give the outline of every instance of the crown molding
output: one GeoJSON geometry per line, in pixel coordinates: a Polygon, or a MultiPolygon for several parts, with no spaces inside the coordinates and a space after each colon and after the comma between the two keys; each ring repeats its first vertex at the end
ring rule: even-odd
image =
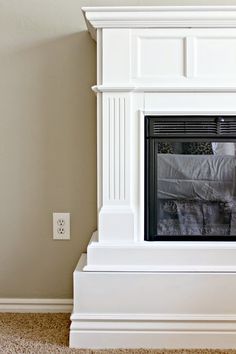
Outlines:
{"type": "Polygon", "coordinates": [[[86,21],[88,29],[94,39],[96,39],[96,29],[101,28],[171,28],[176,27],[181,28],[198,27],[220,27],[229,28],[236,27],[236,6],[151,6],[147,7],[143,6],[138,7],[128,6],[126,7],[84,7],[82,8],[86,21]]]}

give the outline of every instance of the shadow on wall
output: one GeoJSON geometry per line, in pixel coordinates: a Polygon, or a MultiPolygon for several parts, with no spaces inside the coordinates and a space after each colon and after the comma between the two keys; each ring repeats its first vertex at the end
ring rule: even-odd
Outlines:
{"type": "Polygon", "coordinates": [[[85,251],[89,239],[96,226],[96,104],[95,97],[90,88],[96,81],[95,43],[85,31],[51,40],[39,41],[37,45],[22,44],[17,48],[6,48],[0,60],[3,75],[6,80],[1,80],[0,89],[4,97],[1,103],[0,149],[1,159],[0,193],[1,197],[0,216],[4,240],[0,249],[0,269],[7,269],[8,272],[0,271],[1,297],[67,297],[71,294],[72,272],[81,253],[85,251]],[[57,242],[52,240],[52,211],[62,212],[66,211],[71,213],[71,242],[57,242]]]}

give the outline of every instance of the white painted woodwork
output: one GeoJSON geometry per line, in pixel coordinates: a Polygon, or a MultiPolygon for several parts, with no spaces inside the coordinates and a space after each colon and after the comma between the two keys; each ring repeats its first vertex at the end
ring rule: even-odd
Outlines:
{"type": "Polygon", "coordinates": [[[80,348],[186,348],[236,348],[236,288],[235,284],[236,278],[236,273],[180,273],[146,272],[84,272],[83,268],[86,263],[86,256],[83,255],[74,273],[74,310],[71,317],[72,322],[70,332],[70,346],[80,348]]]}
{"type": "Polygon", "coordinates": [[[214,92],[215,93],[210,92],[198,93],[199,92],[173,93],[158,93],[144,93],[145,108],[145,112],[147,111],[154,114],[161,112],[164,114],[169,114],[180,115],[185,113],[190,114],[200,114],[204,115],[223,114],[235,114],[236,110],[236,93],[226,92],[228,93],[214,92]]]}
{"type": "Polygon", "coordinates": [[[93,38],[96,38],[96,29],[115,28],[199,28],[236,28],[236,6],[147,6],[127,6],[125,7],[85,7],[82,9],[84,13],[88,28],[93,38]]]}
{"type": "Polygon", "coordinates": [[[99,230],[99,240],[102,242],[114,242],[118,241],[129,242],[134,239],[134,217],[131,204],[130,191],[131,160],[130,151],[131,140],[130,139],[130,126],[131,122],[130,118],[131,114],[130,109],[130,94],[118,93],[109,94],[103,93],[103,105],[102,144],[102,198],[103,202],[99,214],[98,226],[99,230]]]}
{"type": "Polygon", "coordinates": [[[236,76],[236,69],[235,65],[236,55],[236,28],[213,28],[204,29],[200,28],[168,29],[164,28],[152,29],[103,29],[103,85],[120,84],[141,84],[148,83],[154,85],[161,82],[166,83],[188,85],[192,83],[214,85],[219,84],[233,83],[236,76]]]}
{"type": "Polygon", "coordinates": [[[153,242],[119,243],[119,245],[108,243],[106,244],[98,242],[96,232],[92,238],[89,247],[89,251],[87,255],[87,263],[83,270],[90,271],[139,271],[178,272],[236,272],[236,260],[235,256],[236,250],[236,242],[153,242]]]}
{"type": "Polygon", "coordinates": [[[132,30],[132,54],[131,58],[132,66],[132,82],[156,82],[159,80],[180,80],[185,78],[185,58],[186,38],[183,31],[173,33],[173,30],[158,30],[154,29],[152,30],[132,30]]]}
{"type": "Polygon", "coordinates": [[[0,298],[0,312],[23,313],[25,312],[30,313],[59,313],[57,312],[69,313],[72,311],[73,305],[73,299],[49,299],[51,298],[46,299],[28,298],[0,298]]]}
{"type": "Polygon", "coordinates": [[[235,305],[236,243],[212,242],[144,242],[144,115],[181,115],[188,114],[213,115],[236,114],[236,6],[166,6],[160,7],[92,7],[83,9],[90,33],[97,42],[97,82],[93,89],[97,95],[97,102],[98,230],[92,237],[87,250],[87,259],[83,257],[74,274],[74,308],[70,336],[70,345],[78,347],[222,347],[236,347],[236,310],[235,305]]]}
{"type": "Polygon", "coordinates": [[[217,34],[211,31],[209,34],[207,33],[202,36],[197,37],[196,44],[196,48],[195,65],[196,77],[210,79],[214,79],[231,80],[235,81],[236,75],[236,69],[235,65],[236,55],[236,32],[231,30],[223,31],[221,30],[221,34],[217,34]],[[213,60],[206,60],[206,56],[212,59],[213,60]]]}
{"type": "Polygon", "coordinates": [[[114,82],[119,83],[129,82],[130,78],[131,62],[129,61],[131,53],[130,37],[131,31],[128,29],[120,29],[118,34],[116,29],[108,29],[103,31],[103,46],[102,50],[103,56],[103,83],[109,83],[113,84],[114,82]]]}

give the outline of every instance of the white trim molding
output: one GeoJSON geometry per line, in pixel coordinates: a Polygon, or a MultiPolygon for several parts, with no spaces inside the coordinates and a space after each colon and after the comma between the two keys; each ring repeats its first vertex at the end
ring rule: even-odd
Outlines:
{"type": "Polygon", "coordinates": [[[0,298],[0,312],[26,312],[30,313],[39,312],[55,313],[55,312],[59,313],[60,312],[69,313],[72,311],[73,301],[72,299],[45,299],[25,298],[0,298]]]}
{"type": "Polygon", "coordinates": [[[87,348],[104,348],[103,340],[104,332],[106,333],[106,347],[113,348],[125,348],[129,347],[136,348],[144,347],[149,348],[182,348],[184,343],[185,348],[219,348],[223,349],[234,348],[236,344],[236,316],[226,315],[213,316],[191,314],[183,316],[178,314],[171,316],[167,314],[161,315],[152,315],[148,314],[132,315],[126,314],[98,315],[84,314],[83,316],[73,315],[71,317],[72,322],[71,329],[71,338],[77,340],[78,344],[74,343],[74,347],[87,348]],[[91,333],[93,333],[93,341],[91,341],[91,333]]]}
{"type": "Polygon", "coordinates": [[[106,341],[106,347],[113,348],[124,348],[128,347],[137,348],[143,347],[150,348],[182,348],[184,343],[185,348],[219,348],[223,349],[234,348],[236,344],[236,316],[212,316],[204,315],[198,316],[191,314],[186,316],[176,315],[172,316],[168,315],[143,315],[141,314],[137,316],[124,314],[120,315],[114,314],[109,316],[105,315],[95,315],[85,314],[81,316],[72,315],[71,338],[76,340],[73,346],[83,348],[104,348],[103,340],[105,331],[106,341]],[[93,336],[93,341],[91,341],[91,332],[93,336]]]}
{"type": "Polygon", "coordinates": [[[135,7],[128,6],[124,7],[83,7],[82,9],[90,32],[93,38],[96,39],[96,29],[101,28],[182,28],[194,27],[198,28],[205,27],[231,28],[236,27],[236,6],[151,6],[147,7],[145,6],[135,7]]]}
{"type": "Polygon", "coordinates": [[[130,86],[124,85],[115,86],[101,85],[96,85],[91,88],[96,93],[111,92],[154,92],[152,93],[159,92],[214,92],[236,92],[236,85],[213,85],[212,86],[208,85],[178,85],[172,86],[174,85],[146,86],[130,86]]]}

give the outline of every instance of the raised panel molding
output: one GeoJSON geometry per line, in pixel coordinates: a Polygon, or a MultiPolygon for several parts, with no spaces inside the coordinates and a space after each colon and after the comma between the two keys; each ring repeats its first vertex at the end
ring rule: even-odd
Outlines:
{"type": "Polygon", "coordinates": [[[236,68],[236,28],[225,28],[221,29],[213,28],[177,28],[173,29],[169,28],[141,29],[109,29],[103,30],[103,52],[102,79],[94,90],[113,91],[122,91],[153,90],[160,88],[165,89],[165,85],[175,88],[180,89],[184,87],[191,89],[193,86],[197,91],[208,87],[214,91],[222,88],[227,90],[231,84],[235,86],[236,68]]]}
{"type": "Polygon", "coordinates": [[[183,80],[188,72],[186,68],[187,61],[186,58],[186,45],[187,45],[185,32],[181,30],[177,32],[169,29],[158,30],[158,29],[137,30],[133,29],[132,32],[132,54],[131,58],[132,66],[132,77],[131,81],[135,83],[151,82],[154,83],[168,81],[179,81],[183,80]]]}
{"type": "Polygon", "coordinates": [[[134,74],[134,78],[141,79],[171,79],[175,78],[177,79],[183,77],[185,73],[184,61],[184,57],[185,39],[180,37],[159,37],[149,35],[151,36],[141,36],[137,37],[137,54],[135,54],[135,61],[137,61],[136,72],[134,74]]]}
{"type": "Polygon", "coordinates": [[[226,80],[235,80],[236,76],[236,31],[233,37],[231,33],[224,33],[224,32],[219,35],[202,37],[198,37],[196,41],[196,61],[195,66],[196,76],[200,78],[219,80],[219,79],[226,80]]]}
{"type": "Polygon", "coordinates": [[[236,29],[174,29],[154,29],[138,30],[132,29],[132,82],[136,85],[149,84],[162,85],[169,83],[171,87],[180,84],[187,87],[190,85],[210,85],[213,81],[216,88],[219,85],[226,84],[235,80],[236,74],[236,29]]]}

